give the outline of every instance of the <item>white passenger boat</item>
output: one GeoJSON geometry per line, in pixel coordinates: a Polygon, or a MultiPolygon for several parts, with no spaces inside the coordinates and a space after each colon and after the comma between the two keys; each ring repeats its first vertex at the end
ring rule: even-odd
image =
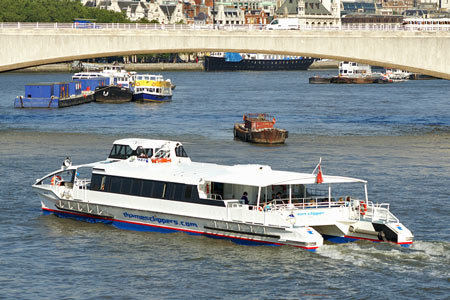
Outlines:
{"type": "Polygon", "coordinates": [[[106,65],[99,71],[92,71],[80,72],[76,73],[72,76],[72,80],[86,79],[90,79],[102,77],[106,77],[110,80],[109,84],[119,84],[122,86],[130,88],[131,86],[131,76],[136,74],[136,72],[127,72],[122,66],[110,65],[106,65]]]}
{"type": "Polygon", "coordinates": [[[111,224],[121,228],[165,232],[179,231],[218,238],[226,238],[242,244],[254,244],[290,245],[313,251],[322,245],[324,238],[336,242],[344,242],[357,240],[384,241],[407,246],[413,243],[413,234],[389,211],[389,204],[376,204],[368,199],[366,181],[353,178],[323,175],[319,165],[317,174],[277,171],[266,165],[238,165],[230,166],[193,162],[188,157],[181,143],[173,141],[138,139],[126,139],[116,141],[107,160],[94,163],[75,166],[67,158],[62,168],[37,180],[33,187],[40,197],[43,211],[60,216],[111,224]],[[350,191],[358,184],[362,197],[351,196],[350,191]],[[248,204],[242,203],[241,196],[246,191],[248,195],[248,204]],[[282,195],[279,199],[274,195],[282,195]]]}

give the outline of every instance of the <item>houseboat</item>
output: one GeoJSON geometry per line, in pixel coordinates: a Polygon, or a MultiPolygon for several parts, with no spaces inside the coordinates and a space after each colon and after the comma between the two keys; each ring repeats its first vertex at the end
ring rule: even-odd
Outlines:
{"type": "Polygon", "coordinates": [[[140,74],[136,74],[134,77],[134,84],[135,84],[133,97],[135,101],[163,102],[171,101],[172,97],[172,88],[173,86],[169,78],[165,80],[162,75],[140,74]]]}
{"type": "Polygon", "coordinates": [[[43,83],[29,84],[25,85],[25,95],[16,97],[14,103],[14,107],[19,108],[62,108],[81,104],[88,103],[94,100],[94,96],[92,92],[82,92],[82,83],[78,82],[58,82],[56,83],[43,83]]]}
{"type": "Polygon", "coordinates": [[[61,168],[42,177],[32,186],[39,196],[43,213],[52,213],[58,216],[114,225],[119,228],[145,231],[174,232],[180,231],[195,235],[229,239],[238,243],[254,245],[290,245],[313,251],[323,245],[324,238],[339,243],[348,241],[363,240],[386,242],[407,246],[413,243],[413,235],[390,211],[387,203],[376,204],[368,198],[366,181],[354,178],[323,175],[320,163],[312,173],[302,173],[286,171],[276,171],[267,165],[237,165],[229,166],[191,161],[181,143],[174,141],[135,139],[124,139],[115,142],[107,160],[74,166],[69,158],[65,159],[61,168]],[[247,194],[247,201],[241,201],[241,195],[247,194]]]}
{"type": "Polygon", "coordinates": [[[234,133],[234,137],[243,141],[248,142],[262,144],[282,144],[288,136],[288,131],[284,129],[273,128],[276,122],[274,117],[268,114],[262,113],[253,113],[249,114],[244,114],[243,119],[244,123],[235,123],[233,131],[234,133]]]}
{"type": "Polygon", "coordinates": [[[205,55],[204,70],[208,72],[215,71],[276,71],[299,70],[307,70],[315,60],[314,58],[295,56],[274,55],[266,54],[233,53],[232,52],[216,52],[205,55]]]}

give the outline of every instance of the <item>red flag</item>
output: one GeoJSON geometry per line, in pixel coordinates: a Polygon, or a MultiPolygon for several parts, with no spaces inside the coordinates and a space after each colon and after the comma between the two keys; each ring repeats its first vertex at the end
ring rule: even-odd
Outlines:
{"type": "Polygon", "coordinates": [[[322,174],[320,163],[319,162],[318,168],[318,172],[316,176],[316,183],[319,184],[323,183],[323,179],[322,174]]]}

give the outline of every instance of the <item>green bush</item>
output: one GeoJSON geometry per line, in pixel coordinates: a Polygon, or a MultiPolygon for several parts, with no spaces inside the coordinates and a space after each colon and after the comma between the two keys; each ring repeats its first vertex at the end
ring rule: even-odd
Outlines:
{"type": "Polygon", "coordinates": [[[80,1],[76,0],[0,0],[0,22],[55,22],[70,23],[74,21],[74,19],[94,19],[99,23],[110,23],[114,22],[121,23],[126,23],[130,22],[126,17],[125,13],[121,13],[113,12],[101,9],[86,7],[82,5],[80,1]]]}

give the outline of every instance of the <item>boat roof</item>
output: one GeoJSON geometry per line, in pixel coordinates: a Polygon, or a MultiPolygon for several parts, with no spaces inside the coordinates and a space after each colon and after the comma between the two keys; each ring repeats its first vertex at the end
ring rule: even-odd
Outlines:
{"type": "MultiPolygon", "coordinates": [[[[197,184],[203,181],[207,181],[239,185],[258,186],[308,184],[315,184],[316,180],[316,175],[309,173],[303,173],[287,171],[278,171],[272,170],[270,166],[264,165],[235,165],[231,166],[196,162],[170,163],[153,164],[150,160],[131,158],[126,160],[113,162],[101,162],[90,165],[96,169],[111,175],[154,180],[192,184],[197,184]]],[[[323,175],[323,184],[340,183],[366,183],[365,180],[347,177],[323,175]]]]}
{"type": "MultiPolygon", "coordinates": [[[[140,146],[146,149],[149,148],[161,148],[162,146],[171,141],[163,140],[146,139],[142,138],[124,138],[126,139],[121,139],[114,141],[114,145],[126,145],[130,146],[134,151],[139,146],[140,146]]],[[[177,143],[179,142],[174,142],[177,143]]]]}
{"type": "MultiPolygon", "coordinates": [[[[147,74],[136,74],[137,79],[138,78],[143,78],[147,80],[163,80],[163,75],[147,74]]],[[[138,79],[140,80],[142,79],[138,79]]]]}

